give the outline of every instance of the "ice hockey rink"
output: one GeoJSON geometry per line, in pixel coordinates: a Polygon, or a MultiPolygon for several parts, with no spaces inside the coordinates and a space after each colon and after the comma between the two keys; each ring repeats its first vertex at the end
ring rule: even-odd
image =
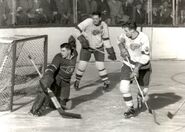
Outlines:
{"type": "MultiPolygon", "coordinates": [[[[73,76],[71,87],[71,98],[73,103],[72,110],[68,110],[69,112],[78,113],[82,114],[82,119],[65,119],[60,116],[57,111],[53,111],[42,117],[34,117],[28,113],[32,105],[35,94],[35,88],[25,90],[26,95],[15,102],[20,105],[14,105],[14,112],[0,112],[0,120],[1,132],[71,132],[143,132],[185,132],[185,115],[184,117],[185,106],[182,106],[179,111],[175,114],[174,113],[182,103],[185,98],[184,94],[185,92],[185,71],[184,73],[185,61],[159,60],[157,61],[153,60],[152,65],[153,71],[150,85],[149,98],[149,104],[151,109],[155,110],[157,121],[161,124],[159,125],[154,122],[153,116],[146,110],[142,112],[137,116],[133,118],[129,119],[124,119],[123,113],[126,108],[122,96],[119,91],[119,86],[120,68],[123,63],[117,62],[106,62],[106,67],[108,71],[111,82],[111,91],[106,93],[102,93],[102,84],[97,71],[94,63],[90,62],[80,85],[80,91],[74,91],[73,84],[74,78],[73,76]],[[175,115],[174,116],[171,120],[167,116],[168,111],[175,115]]],[[[137,87],[135,83],[132,86],[132,91],[134,99],[135,107],[136,105],[136,99],[137,87]]]]}
{"type": "MultiPolygon", "coordinates": [[[[185,0],[0,0],[0,132],[185,132],[185,0]],[[43,72],[47,65],[50,64],[54,56],[60,52],[60,44],[68,42],[69,36],[73,35],[76,39],[76,43],[78,54],[82,47],[77,38],[77,33],[75,28],[78,24],[86,26],[86,24],[79,24],[96,10],[102,14],[102,20],[108,24],[108,31],[104,32],[102,26],[100,31],[96,30],[92,30],[92,34],[103,33],[109,35],[106,37],[101,37],[106,40],[110,39],[110,43],[114,49],[117,59],[116,61],[108,60],[107,53],[105,49],[105,64],[111,83],[109,92],[103,92],[103,84],[96,68],[94,61],[94,57],[92,57],[85,72],[80,84],[80,90],[76,91],[73,86],[74,84],[76,71],[72,74],[70,98],[72,102],[72,109],[65,111],[67,112],[81,114],[82,119],[68,119],[61,116],[56,109],[51,111],[45,115],[38,117],[31,115],[30,111],[33,105],[35,97],[38,95],[39,83],[39,76],[30,60],[33,59],[39,71],[43,72]],[[122,23],[127,21],[132,18],[138,25],[137,30],[143,32],[148,36],[150,47],[150,54],[152,66],[151,82],[149,88],[149,98],[147,103],[155,114],[155,118],[145,107],[135,118],[125,119],[123,114],[127,109],[121,93],[119,89],[122,60],[118,46],[118,37],[124,32],[122,23]],[[13,111],[10,112],[11,107],[13,102],[13,111]],[[171,118],[168,117],[171,112],[171,118]]],[[[137,105],[136,97],[138,93],[138,88],[135,81],[132,82],[131,89],[135,109],[137,105]]],[[[79,61],[79,54],[77,60],[77,66],[79,61]]]]}

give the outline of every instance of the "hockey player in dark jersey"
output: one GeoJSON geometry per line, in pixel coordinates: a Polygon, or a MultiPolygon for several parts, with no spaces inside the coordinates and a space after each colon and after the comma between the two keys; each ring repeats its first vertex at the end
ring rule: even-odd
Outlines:
{"type": "Polygon", "coordinates": [[[59,102],[64,109],[66,109],[66,103],[70,102],[69,101],[70,91],[70,83],[71,77],[74,71],[78,54],[75,48],[75,39],[71,39],[71,36],[69,40],[70,43],[64,43],[60,45],[60,53],[56,54],[52,61],[50,65],[48,66],[47,67],[43,76],[40,80],[41,88],[39,95],[43,95],[39,97],[43,97],[46,99],[42,99],[45,101],[40,101],[38,100],[43,100],[38,97],[35,101],[30,112],[34,115],[36,115],[40,116],[44,114],[48,106],[50,107],[54,107],[50,99],[44,96],[47,95],[47,88],[50,88],[53,92],[57,98],[59,102]],[[39,107],[42,102],[42,106],[38,108],[38,104],[39,105],[39,107]]]}

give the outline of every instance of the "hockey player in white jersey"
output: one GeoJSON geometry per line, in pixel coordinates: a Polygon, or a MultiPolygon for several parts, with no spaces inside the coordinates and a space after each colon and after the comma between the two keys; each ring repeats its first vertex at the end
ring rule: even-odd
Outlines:
{"type": "MultiPolygon", "coordinates": [[[[150,58],[150,51],[149,40],[147,36],[142,32],[136,30],[137,26],[135,22],[129,21],[122,25],[123,31],[123,32],[118,38],[118,46],[120,50],[120,55],[124,58],[122,59],[126,60],[126,56],[128,58],[133,67],[133,71],[130,69],[128,61],[124,61],[124,63],[121,69],[121,73],[120,90],[123,96],[123,99],[128,109],[124,114],[125,118],[128,118],[133,117],[137,115],[136,109],[134,108],[133,99],[130,90],[130,85],[135,75],[137,78],[137,80],[139,84],[142,88],[144,95],[144,96],[148,96],[147,95],[150,79],[151,71],[152,71],[151,67],[150,58]]],[[[137,107],[139,111],[140,110],[142,106],[142,101],[143,101],[139,92],[138,93],[137,99],[138,105],[137,107]]]]}
{"type": "Polygon", "coordinates": [[[99,72],[99,75],[104,84],[104,86],[103,88],[105,91],[108,90],[110,82],[108,77],[107,72],[104,65],[104,61],[105,55],[102,53],[93,49],[97,49],[103,52],[104,52],[104,48],[105,48],[109,56],[107,57],[112,60],[116,60],[116,58],[114,50],[110,42],[109,37],[109,33],[107,24],[103,21],[101,19],[101,14],[98,12],[93,12],[91,18],[88,18],[78,24],[76,28],[77,38],[80,42],[81,43],[80,58],[79,64],[76,73],[76,80],[74,85],[74,89],[79,90],[79,84],[84,72],[85,72],[88,62],[90,59],[92,54],[94,55],[96,63],[96,66],[99,72]]]}

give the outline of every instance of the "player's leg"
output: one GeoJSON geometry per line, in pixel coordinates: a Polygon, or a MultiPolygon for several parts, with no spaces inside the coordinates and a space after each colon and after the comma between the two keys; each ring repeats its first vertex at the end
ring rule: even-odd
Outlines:
{"type": "MultiPolygon", "coordinates": [[[[52,84],[50,88],[56,97],[59,102],[60,93],[61,89],[59,85],[60,85],[61,79],[57,78],[57,80],[56,78],[53,84],[52,84]]],[[[50,108],[55,109],[56,109],[52,101],[50,99],[49,106],[50,108]]]]}
{"type": "Polygon", "coordinates": [[[150,68],[144,69],[139,70],[139,73],[138,82],[142,89],[144,97],[145,97],[145,101],[144,99],[143,101],[140,93],[138,90],[137,101],[137,109],[140,110],[142,109],[143,103],[143,102],[148,100],[148,93],[150,80],[152,69],[151,71],[151,66],[150,68]]]}
{"type": "MultiPolygon", "coordinates": [[[[108,76],[104,63],[105,55],[97,51],[96,52],[95,50],[94,55],[96,62],[96,68],[98,69],[99,73],[99,75],[101,79],[104,84],[103,89],[104,91],[108,91],[109,89],[110,82],[108,76]]],[[[99,50],[104,51],[104,48],[102,47],[100,48],[99,49],[99,50]]]]}
{"type": "Polygon", "coordinates": [[[109,89],[110,82],[108,76],[107,72],[104,65],[104,62],[96,61],[96,66],[99,72],[99,75],[103,83],[103,89],[104,91],[108,91],[109,89]]]}
{"type": "Polygon", "coordinates": [[[84,49],[82,48],[80,52],[80,59],[76,72],[76,79],[74,84],[74,88],[77,90],[79,90],[79,86],[81,78],[83,77],[83,73],[85,72],[88,62],[89,61],[91,56],[91,52],[86,49],[84,49]]]}
{"type": "Polygon", "coordinates": [[[61,88],[60,93],[59,100],[61,101],[59,101],[61,105],[64,109],[71,109],[72,107],[72,102],[69,97],[70,97],[70,81],[66,80],[62,80],[61,84],[60,85],[61,88]]]}
{"type": "Polygon", "coordinates": [[[134,106],[133,100],[130,89],[130,77],[131,71],[130,69],[127,65],[123,65],[122,69],[121,70],[121,75],[120,80],[121,78],[120,87],[120,91],[122,94],[123,95],[123,99],[125,103],[128,108],[129,109],[125,112],[124,113],[125,118],[130,118],[136,116],[136,112],[134,106]]]}

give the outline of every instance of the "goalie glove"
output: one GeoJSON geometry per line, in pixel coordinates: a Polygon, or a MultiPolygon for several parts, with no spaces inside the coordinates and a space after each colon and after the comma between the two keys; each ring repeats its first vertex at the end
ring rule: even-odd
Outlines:
{"type": "Polygon", "coordinates": [[[112,60],[116,60],[117,59],[114,51],[113,47],[109,48],[106,48],[108,54],[109,54],[108,58],[112,60]]]}
{"type": "Polygon", "coordinates": [[[46,94],[47,92],[47,88],[50,88],[52,84],[54,81],[53,77],[49,74],[45,74],[40,80],[40,84],[42,89],[46,94]]]}
{"type": "Polygon", "coordinates": [[[89,47],[89,41],[83,36],[85,35],[80,35],[77,39],[79,40],[82,46],[82,48],[88,49],[89,47]]]}
{"type": "Polygon", "coordinates": [[[74,50],[75,48],[76,50],[76,38],[75,40],[74,36],[71,35],[68,40],[68,42],[74,50]]]}

